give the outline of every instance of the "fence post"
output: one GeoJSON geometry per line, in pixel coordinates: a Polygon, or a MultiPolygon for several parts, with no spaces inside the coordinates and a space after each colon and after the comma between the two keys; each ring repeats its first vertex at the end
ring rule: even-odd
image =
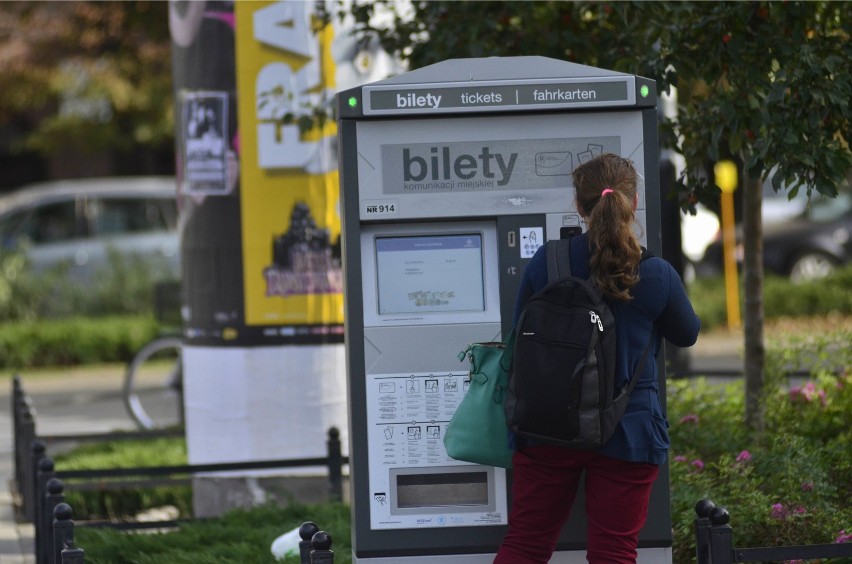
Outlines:
{"type": "Polygon", "coordinates": [[[697,564],[710,564],[710,518],[709,520],[710,511],[716,506],[710,499],[702,499],[696,504],[695,509],[697,516],[694,522],[696,538],[696,560],[697,564]]]}
{"type": "Polygon", "coordinates": [[[68,540],[66,543],[67,548],[63,549],[61,553],[61,562],[57,564],[85,564],[85,552],[82,548],[74,547],[74,540],[68,540]]]}
{"type": "Polygon", "coordinates": [[[311,540],[314,534],[319,531],[318,526],[313,522],[308,521],[303,523],[299,528],[299,532],[300,540],[299,544],[300,564],[311,564],[310,556],[311,550],[311,540]]]}
{"type": "Polygon", "coordinates": [[[32,519],[34,519],[36,514],[37,500],[36,495],[37,491],[37,480],[40,462],[46,455],[46,447],[44,443],[38,439],[34,439],[31,443],[30,458],[29,466],[27,470],[28,492],[28,505],[30,503],[32,519]]]}
{"type": "Polygon", "coordinates": [[[23,486],[25,482],[25,475],[29,453],[28,448],[34,438],[33,418],[30,409],[30,400],[25,394],[20,384],[20,378],[16,375],[14,395],[12,407],[13,412],[13,435],[15,456],[14,460],[15,464],[14,473],[16,484],[17,492],[21,497],[23,494],[23,486]]]}
{"type": "Polygon", "coordinates": [[[312,547],[310,564],[333,564],[334,558],[334,554],[331,549],[332,541],[331,537],[326,531],[319,531],[313,535],[311,542],[312,547]]]}
{"type": "Polygon", "coordinates": [[[58,504],[54,510],[53,531],[52,543],[46,543],[53,548],[51,551],[52,559],[47,562],[51,564],[61,562],[62,556],[62,551],[67,547],[72,547],[74,543],[74,524],[71,518],[73,511],[70,505],[64,502],[58,504]]]}
{"type": "Polygon", "coordinates": [[[709,518],[711,524],[710,531],[710,562],[713,564],[731,564],[733,560],[732,527],[728,524],[730,517],[728,511],[724,508],[716,506],[710,511],[709,518]]]}
{"type": "Polygon", "coordinates": [[[47,482],[55,477],[54,472],[54,463],[51,458],[44,456],[38,461],[35,482],[34,506],[35,518],[33,523],[35,530],[34,540],[36,560],[37,564],[52,564],[48,557],[49,553],[50,525],[54,516],[47,508],[47,482]]]}
{"type": "Polygon", "coordinates": [[[19,479],[20,455],[19,451],[20,445],[19,433],[20,433],[21,414],[20,410],[22,405],[23,396],[20,377],[17,373],[13,375],[12,382],[11,403],[10,407],[13,421],[13,442],[15,469],[15,477],[17,484],[21,483],[19,479]]]}
{"type": "Polygon", "coordinates": [[[44,561],[48,564],[54,564],[50,551],[52,535],[53,518],[55,509],[59,504],[64,502],[64,483],[59,479],[54,477],[47,480],[45,498],[42,510],[42,519],[41,550],[44,555],[44,561]]]}
{"type": "Polygon", "coordinates": [[[343,497],[342,484],[342,461],[340,437],[340,431],[335,427],[331,427],[328,432],[328,439],[327,443],[328,459],[329,481],[329,498],[333,501],[342,501],[343,497]]]}
{"type": "Polygon", "coordinates": [[[21,453],[22,471],[22,482],[18,485],[26,521],[32,522],[34,518],[34,507],[35,477],[38,462],[44,455],[45,446],[42,442],[37,440],[35,434],[35,419],[31,408],[25,405],[25,410],[22,415],[21,438],[22,449],[21,453]]]}
{"type": "Polygon", "coordinates": [[[13,414],[15,406],[16,408],[18,398],[21,390],[21,380],[19,374],[15,373],[12,379],[12,385],[11,406],[13,414]]]}

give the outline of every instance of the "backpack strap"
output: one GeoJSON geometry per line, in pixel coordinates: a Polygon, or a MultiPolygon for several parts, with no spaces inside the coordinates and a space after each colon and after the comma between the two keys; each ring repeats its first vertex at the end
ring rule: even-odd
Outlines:
{"type": "Polygon", "coordinates": [[[570,264],[570,239],[554,239],[546,242],[546,261],[548,273],[548,284],[566,277],[572,276],[570,264]]]}
{"type": "Polygon", "coordinates": [[[641,358],[628,384],[624,390],[628,396],[630,396],[643,371],[650,350],[654,340],[654,336],[656,329],[656,324],[654,324],[651,331],[648,342],[644,350],[641,358]]]}
{"type": "MultiPolygon", "coordinates": [[[[550,240],[545,243],[546,249],[546,261],[548,273],[548,284],[566,277],[572,276],[570,261],[570,238],[568,239],[558,239],[550,240]]],[[[640,262],[656,255],[642,245],[640,262]]]]}

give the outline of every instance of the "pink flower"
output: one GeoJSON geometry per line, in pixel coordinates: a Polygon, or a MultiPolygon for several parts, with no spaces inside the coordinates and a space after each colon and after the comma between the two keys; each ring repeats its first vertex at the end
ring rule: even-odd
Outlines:
{"type": "Polygon", "coordinates": [[[674,457],[674,461],[677,462],[685,462],[687,461],[687,457],[683,455],[679,455],[674,457]]]}
{"type": "Polygon", "coordinates": [[[698,415],[694,414],[684,415],[680,420],[680,423],[691,423],[696,424],[700,421],[698,415]]]}
{"type": "Polygon", "coordinates": [[[821,404],[824,408],[827,402],[825,390],[818,390],[814,382],[809,381],[802,387],[794,386],[790,388],[789,395],[789,399],[794,402],[801,401],[809,403],[819,398],[821,404]]]}
{"type": "Polygon", "coordinates": [[[813,381],[808,381],[805,385],[802,391],[808,401],[810,401],[813,399],[816,392],[816,387],[813,381]]]}
{"type": "Polygon", "coordinates": [[[777,519],[784,519],[787,514],[785,507],[781,503],[777,503],[771,506],[771,517],[777,519]]]}
{"type": "Polygon", "coordinates": [[[752,456],[749,451],[745,450],[744,450],[736,457],[736,462],[747,462],[751,460],[752,456]]]}
{"type": "Polygon", "coordinates": [[[801,484],[801,487],[802,491],[813,491],[814,487],[814,485],[812,481],[806,481],[801,484]]]}
{"type": "Polygon", "coordinates": [[[693,466],[696,470],[696,472],[700,472],[704,470],[705,465],[703,461],[699,459],[696,459],[691,462],[691,466],[693,466]]]}
{"type": "Polygon", "coordinates": [[[852,541],[852,533],[848,534],[847,535],[844,529],[839,532],[839,536],[835,539],[834,543],[846,543],[852,541]]]}

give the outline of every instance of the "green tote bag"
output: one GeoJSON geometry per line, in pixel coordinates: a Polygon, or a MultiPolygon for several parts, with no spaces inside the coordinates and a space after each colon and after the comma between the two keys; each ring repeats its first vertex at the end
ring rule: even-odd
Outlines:
{"type": "Polygon", "coordinates": [[[471,344],[458,355],[461,362],[466,357],[470,362],[469,388],[450,421],[444,436],[444,444],[448,455],[453,459],[496,467],[510,468],[513,452],[508,446],[508,433],[503,403],[505,398],[515,332],[511,332],[506,342],[487,342],[471,344]]]}

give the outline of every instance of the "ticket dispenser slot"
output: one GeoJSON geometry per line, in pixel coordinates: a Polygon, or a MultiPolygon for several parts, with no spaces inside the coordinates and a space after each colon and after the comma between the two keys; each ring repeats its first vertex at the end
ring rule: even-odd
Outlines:
{"type": "Polygon", "coordinates": [[[424,513],[445,514],[450,509],[455,512],[465,512],[494,511],[496,507],[495,481],[493,475],[496,469],[489,467],[447,467],[439,469],[392,469],[390,473],[393,491],[391,515],[410,513],[420,514],[424,513]]]}
{"type": "MultiPolygon", "coordinates": [[[[585,226],[576,209],[571,174],[576,166],[605,151],[631,158],[641,177],[637,220],[644,245],[659,253],[659,227],[655,93],[653,80],[540,57],[515,57],[448,61],[338,94],[347,374],[350,409],[350,470],[353,530],[353,562],[360,564],[489,564],[507,530],[510,500],[511,471],[452,460],[443,448],[443,434],[467,387],[468,365],[456,356],[471,342],[500,340],[511,329],[516,297],[524,267],[546,241],[584,231],[585,226]]],[[[670,562],[671,531],[666,483],[651,498],[653,521],[640,535],[640,562],[670,562]]],[[[560,537],[552,563],[582,562],[585,526],[581,505],[560,537]]]]}

